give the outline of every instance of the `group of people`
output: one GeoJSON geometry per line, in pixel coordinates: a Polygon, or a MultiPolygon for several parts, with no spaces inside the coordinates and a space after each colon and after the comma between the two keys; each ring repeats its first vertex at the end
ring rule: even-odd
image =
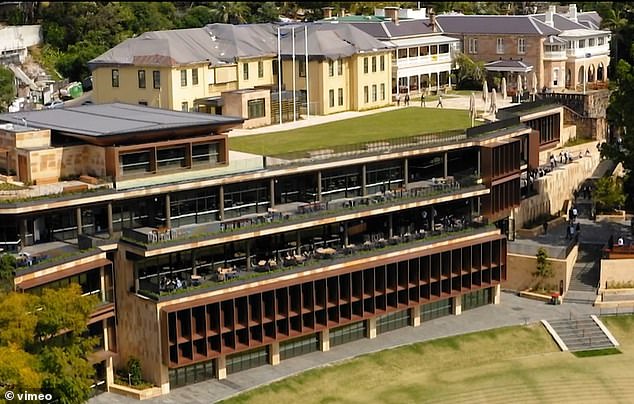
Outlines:
{"type": "MultiPolygon", "coordinates": [[[[425,94],[424,91],[421,95],[420,102],[421,102],[420,106],[422,107],[426,107],[426,101],[425,94]]],[[[438,109],[438,107],[443,108],[442,97],[442,96],[439,92],[438,97],[438,102],[436,106],[438,109]]],[[[409,106],[410,102],[410,98],[409,94],[406,94],[404,98],[404,106],[409,106]]],[[[400,94],[397,94],[396,97],[397,106],[400,106],[400,94]]]]}
{"type": "MultiPolygon", "coordinates": [[[[558,158],[560,164],[567,164],[573,162],[574,158],[573,154],[568,151],[560,151],[558,158]]],[[[551,169],[557,168],[557,159],[553,153],[549,160],[551,169]]],[[[579,152],[578,158],[580,159],[583,157],[583,153],[579,152]]],[[[589,156],[590,154],[589,150],[586,150],[586,155],[589,156]]]]}
{"type": "Polygon", "coordinates": [[[567,231],[566,238],[569,239],[574,239],[575,235],[580,233],[581,228],[579,223],[577,222],[578,212],[577,206],[573,206],[569,211],[569,218],[567,227],[567,231]]]}
{"type": "Polygon", "coordinates": [[[169,291],[184,288],[185,286],[184,282],[177,276],[173,277],[161,277],[160,282],[160,290],[164,290],[169,291]]]}
{"type": "Polygon", "coordinates": [[[591,185],[585,185],[572,192],[575,200],[576,201],[579,196],[580,196],[585,199],[591,199],[593,190],[591,185]]]}

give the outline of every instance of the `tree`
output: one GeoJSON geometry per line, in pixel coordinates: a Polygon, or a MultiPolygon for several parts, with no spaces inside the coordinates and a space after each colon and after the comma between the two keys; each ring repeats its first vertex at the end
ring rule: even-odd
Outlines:
{"type": "Polygon", "coordinates": [[[14,256],[10,254],[3,254],[0,258],[0,292],[6,292],[10,291],[13,287],[13,280],[15,272],[16,266],[16,260],[14,256]]]}
{"type": "Polygon", "coordinates": [[[16,95],[15,80],[13,73],[8,69],[0,66],[0,112],[5,112],[8,110],[8,106],[12,103],[16,95]]]}
{"type": "Polygon", "coordinates": [[[205,6],[196,6],[187,10],[185,14],[179,19],[178,24],[179,28],[197,28],[202,27],[214,21],[214,16],[212,11],[209,7],[205,6]]]}
{"type": "Polygon", "coordinates": [[[537,285],[535,286],[540,287],[544,281],[550,278],[554,277],[554,273],[552,269],[551,262],[548,260],[549,258],[547,251],[542,247],[540,247],[537,252],[536,257],[537,262],[536,267],[536,271],[532,273],[534,277],[538,278],[537,285]]]}
{"type": "Polygon", "coordinates": [[[483,61],[475,61],[465,54],[460,52],[456,58],[456,62],[458,66],[458,69],[456,73],[457,85],[457,89],[471,89],[476,90],[482,88],[482,82],[485,76],[485,69],[483,61]]]}
{"type": "Polygon", "coordinates": [[[596,188],[593,193],[593,198],[599,211],[607,211],[620,208],[622,207],[625,201],[625,196],[623,192],[623,186],[621,181],[612,177],[604,177],[596,181],[596,188]]]}
{"type": "Polygon", "coordinates": [[[623,29],[628,25],[628,20],[622,16],[621,10],[610,8],[602,21],[603,28],[609,29],[612,33],[611,46],[614,51],[614,60],[618,61],[619,60],[618,56],[620,44],[622,43],[623,39],[623,29]]]}
{"type": "Polygon", "coordinates": [[[245,24],[250,17],[250,10],[247,4],[242,2],[215,2],[213,6],[213,14],[215,22],[235,24],[245,24]]]}
{"type": "Polygon", "coordinates": [[[91,393],[90,387],[93,381],[94,370],[87,358],[96,344],[98,339],[86,337],[88,320],[98,300],[93,296],[82,296],[81,288],[76,284],[72,284],[68,287],[61,289],[44,289],[41,297],[34,294],[12,292],[0,295],[0,357],[10,357],[12,361],[0,361],[0,397],[7,390],[41,390],[52,395],[62,403],[78,403],[85,402],[91,393]]]}

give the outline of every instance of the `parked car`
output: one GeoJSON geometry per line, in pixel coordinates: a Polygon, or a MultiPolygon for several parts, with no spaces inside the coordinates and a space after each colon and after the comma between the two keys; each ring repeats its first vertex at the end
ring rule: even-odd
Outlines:
{"type": "Polygon", "coordinates": [[[63,108],[65,103],[61,100],[55,100],[45,106],[47,110],[48,109],[54,109],[63,108]]]}

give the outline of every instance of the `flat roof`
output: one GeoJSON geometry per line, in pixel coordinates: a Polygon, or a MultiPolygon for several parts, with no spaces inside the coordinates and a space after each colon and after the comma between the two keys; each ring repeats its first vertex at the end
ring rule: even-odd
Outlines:
{"type": "Polygon", "coordinates": [[[40,129],[49,129],[66,133],[94,137],[103,137],[133,133],[160,131],[198,126],[223,127],[229,128],[241,123],[245,120],[240,117],[215,115],[193,112],[183,112],[138,105],[117,103],[109,104],[95,104],[64,108],[33,111],[26,111],[0,114],[0,121],[11,123],[21,122],[24,126],[24,117],[27,126],[40,129]]]}

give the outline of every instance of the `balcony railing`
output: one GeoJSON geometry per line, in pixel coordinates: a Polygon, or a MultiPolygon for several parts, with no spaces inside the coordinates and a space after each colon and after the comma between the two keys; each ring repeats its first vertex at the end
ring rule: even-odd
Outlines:
{"type": "Polygon", "coordinates": [[[224,280],[220,280],[214,275],[207,277],[197,277],[193,280],[185,281],[180,288],[157,292],[141,289],[136,293],[154,300],[163,301],[199,294],[205,292],[267,279],[276,278],[287,273],[300,272],[320,267],[344,264],[361,258],[379,256],[393,252],[463,237],[490,232],[495,229],[495,226],[482,224],[478,221],[469,221],[468,223],[432,231],[417,230],[413,233],[400,234],[387,239],[379,239],[369,240],[360,245],[337,246],[337,248],[317,249],[303,255],[300,263],[296,258],[287,260],[283,259],[274,266],[267,266],[263,269],[259,267],[253,270],[231,270],[231,277],[223,276],[224,280]]]}
{"type": "Polygon", "coordinates": [[[560,51],[544,51],[544,60],[559,60],[566,59],[567,55],[566,50],[562,50],[560,51]]]}
{"type": "Polygon", "coordinates": [[[484,185],[478,184],[479,179],[474,176],[452,178],[450,181],[439,181],[435,184],[430,180],[411,183],[407,187],[370,195],[339,199],[327,202],[312,202],[277,205],[260,214],[251,214],[225,220],[178,228],[166,229],[150,228],[124,229],[121,240],[144,247],[150,250],[203,239],[219,238],[229,234],[243,233],[284,226],[351,213],[370,211],[374,209],[400,205],[411,202],[422,201],[444,196],[455,195],[486,189],[484,185]]]}

